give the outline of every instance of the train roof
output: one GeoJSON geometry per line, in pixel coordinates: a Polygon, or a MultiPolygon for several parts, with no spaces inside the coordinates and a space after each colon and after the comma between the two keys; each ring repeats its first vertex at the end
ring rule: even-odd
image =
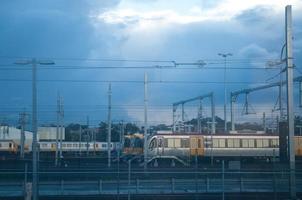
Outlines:
{"type": "Polygon", "coordinates": [[[280,136],[277,134],[267,134],[251,133],[238,133],[234,134],[226,133],[220,134],[222,133],[217,134],[203,133],[192,132],[182,133],[176,132],[178,133],[174,133],[168,134],[167,133],[159,134],[157,133],[152,136],[154,136],[158,135],[163,136],[280,136]]]}

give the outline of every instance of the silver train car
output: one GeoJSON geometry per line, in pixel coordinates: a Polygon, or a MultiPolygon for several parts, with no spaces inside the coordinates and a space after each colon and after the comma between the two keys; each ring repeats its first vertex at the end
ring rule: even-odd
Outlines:
{"type": "MultiPolygon", "coordinates": [[[[266,158],[279,157],[279,137],[271,135],[207,135],[187,134],[183,135],[177,134],[169,134],[163,135],[157,134],[148,139],[148,154],[149,158],[174,156],[180,158],[187,158],[192,156],[211,157],[217,158],[222,157],[238,157],[261,158],[266,158]]],[[[295,142],[296,156],[302,156],[302,137],[295,136],[295,142]]]]}

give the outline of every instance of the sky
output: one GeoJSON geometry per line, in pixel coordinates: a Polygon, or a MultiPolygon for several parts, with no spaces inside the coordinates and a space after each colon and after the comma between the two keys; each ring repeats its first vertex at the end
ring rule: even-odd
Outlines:
{"type": "MultiPolygon", "coordinates": [[[[55,66],[38,66],[38,103],[40,124],[54,123],[56,118],[56,104],[58,92],[64,99],[65,123],[74,122],[86,123],[86,117],[89,116],[91,125],[97,125],[99,121],[107,121],[108,89],[109,81],[112,85],[112,117],[114,121],[124,121],[143,122],[144,86],[144,73],[148,73],[148,112],[150,123],[171,123],[172,113],[172,103],[211,92],[215,94],[216,114],[222,118],[224,94],[224,61],[217,53],[232,53],[227,62],[227,91],[229,92],[278,81],[278,67],[266,69],[268,61],[278,60],[284,41],[284,7],[289,4],[293,6],[293,24],[295,76],[301,75],[299,68],[302,62],[301,50],[302,44],[302,0],[254,0],[250,1],[234,0],[119,0],[85,1],[81,0],[69,1],[54,0],[34,1],[2,0],[0,8],[0,64],[2,69],[0,75],[1,90],[0,109],[0,121],[16,122],[20,111],[31,112],[31,66],[16,66],[14,62],[30,58],[55,61],[55,66]],[[207,65],[201,66],[195,64],[202,61],[207,65]]],[[[275,114],[268,113],[273,109],[278,94],[277,89],[273,89],[262,91],[250,95],[251,104],[257,114],[246,116],[241,115],[245,96],[239,96],[236,108],[236,120],[259,120],[265,111],[270,116],[275,114]]],[[[190,119],[197,116],[197,102],[186,105],[186,118],[190,119]]],[[[205,117],[210,115],[209,102],[206,98],[203,103],[205,117]]],[[[295,102],[298,107],[297,90],[295,89],[295,102]]],[[[296,112],[301,112],[297,107],[296,112]]]]}

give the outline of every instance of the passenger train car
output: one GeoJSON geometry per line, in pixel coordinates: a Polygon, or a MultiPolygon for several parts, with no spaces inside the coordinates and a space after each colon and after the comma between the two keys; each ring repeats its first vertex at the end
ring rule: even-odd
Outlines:
{"type": "MultiPolygon", "coordinates": [[[[186,134],[178,135],[180,134],[173,134],[159,135],[159,134],[151,137],[148,141],[148,154],[149,158],[156,158],[173,156],[184,159],[194,156],[198,156],[206,158],[214,157],[215,159],[222,158],[240,157],[243,158],[268,158],[279,157],[279,137],[271,135],[208,135],[186,134]]],[[[295,144],[296,156],[302,156],[302,136],[295,136],[295,144]]]]}
{"type": "MultiPolygon", "coordinates": [[[[81,151],[98,152],[104,152],[108,150],[108,146],[107,142],[80,142],[68,142],[64,141],[63,143],[62,141],[62,151],[65,152],[77,152],[81,151]]],[[[39,142],[40,150],[42,152],[52,152],[56,151],[56,142],[52,141],[48,142],[39,142]]],[[[112,142],[111,145],[111,150],[113,151],[115,150],[120,149],[120,144],[117,142],[112,142]]],[[[58,149],[61,149],[60,143],[58,143],[58,149]]]]}
{"type": "Polygon", "coordinates": [[[2,139],[4,140],[0,140],[0,152],[3,153],[16,153],[18,149],[18,145],[12,140],[8,140],[2,139]]]}

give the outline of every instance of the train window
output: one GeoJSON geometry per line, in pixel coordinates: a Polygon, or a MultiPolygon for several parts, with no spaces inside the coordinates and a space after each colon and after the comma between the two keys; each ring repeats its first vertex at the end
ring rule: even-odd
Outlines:
{"type": "Polygon", "coordinates": [[[158,147],[163,147],[163,141],[164,140],[160,139],[158,141],[158,147]]]}
{"type": "Polygon", "coordinates": [[[157,144],[157,142],[156,138],[153,138],[150,143],[150,144],[149,148],[152,149],[156,148],[157,144]]]}
{"type": "Polygon", "coordinates": [[[234,146],[234,140],[232,139],[227,139],[227,145],[229,148],[233,148],[234,146]]]}
{"type": "Polygon", "coordinates": [[[265,148],[269,147],[269,140],[267,139],[263,139],[263,147],[265,148]]]}
{"type": "Polygon", "coordinates": [[[97,144],[95,144],[95,147],[98,148],[100,146],[97,144]]]}
{"type": "Polygon", "coordinates": [[[164,147],[168,147],[168,139],[165,138],[164,141],[164,147]]]}
{"type": "Polygon", "coordinates": [[[199,147],[198,146],[196,138],[193,138],[191,141],[191,148],[195,149],[199,147]]]}
{"type": "Polygon", "coordinates": [[[168,148],[173,148],[174,146],[174,139],[169,139],[171,138],[167,139],[168,141],[168,148]]]}
{"type": "Polygon", "coordinates": [[[202,145],[202,139],[199,138],[198,141],[198,148],[202,148],[203,143],[202,145]]]}
{"type": "Polygon", "coordinates": [[[272,139],[271,142],[271,147],[279,147],[279,140],[277,139],[272,139]]]}
{"type": "Polygon", "coordinates": [[[0,147],[1,149],[2,145],[0,142],[0,147]]]}
{"type": "Polygon", "coordinates": [[[219,146],[219,140],[217,139],[213,139],[213,146],[214,148],[218,148],[219,146]]]}
{"type": "Polygon", "coordinates": [[[102,148],[107,148],[107,144],[103,143],[102,146],[102,148]]]}
{"type": "Polygon", "coordinates": [[[242,139],[242,148],[248,148],[249,146],[248,140],[246,139],[242,139]]]}
{"type": "Polygon", "coordinates": [[[255,146],[254,139],[249,139],[248,141],[249,145],[249,148],[254,148],[255,146]]]}
{"type": "Polygon", "coordinates": [[[181,139],[181,148],[189,148],[189,139],[181,139]]]}
{"type": "Polygon", "coordinates": [[[236,148],[240,148],[240,139],[234,139],[234,147],[236,148]]]}
{"type": "Polygon", "coordinates": [[[9,143],[9,148],[13,147],[12,146],[12,143],[9,143]]]}
{"type": "Polygon", "coordinates": [[[219,147],[221,148],[225,148],[225,139],[219,139],[219,147]]]}
{"type": "Polygon", "coordinates": [[[174,147],[176,148],[180,148],[181,146],[181,144],[180,139],[174,139],[174,147]]]}
{"type": "Polygon", "coordinates": [[[263,139],[258,139],[257,138],[256,143],[257,148],[262,148],[263,147],[262,140],[263,139]]]}

